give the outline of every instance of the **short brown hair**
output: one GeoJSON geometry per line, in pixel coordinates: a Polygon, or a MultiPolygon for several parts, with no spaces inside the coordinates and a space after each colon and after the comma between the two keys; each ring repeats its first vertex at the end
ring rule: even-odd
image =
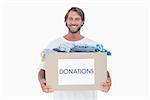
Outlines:
{"type": "Polygon", "coordinates": [[[65,23],[68,17],[68,15],[70,11],[74,11],[78,13],[84,23],[85,19],[85,17],[84,13],[82,9],[77,7],[73,7],[69,9],[65,16],[65,21],[64,19],[65,23]]]}

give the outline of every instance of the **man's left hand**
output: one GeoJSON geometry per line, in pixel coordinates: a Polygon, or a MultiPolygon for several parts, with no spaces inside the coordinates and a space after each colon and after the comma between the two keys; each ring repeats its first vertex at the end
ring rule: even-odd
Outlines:
{"type": "Polygon", "coordinates": [[[107,82],[104,82],[101,86],[101,91],[104,92],[108,92],[110,89],[112,83],[111,78],[112,77],[108,77],[106,81],[107,82]]]}

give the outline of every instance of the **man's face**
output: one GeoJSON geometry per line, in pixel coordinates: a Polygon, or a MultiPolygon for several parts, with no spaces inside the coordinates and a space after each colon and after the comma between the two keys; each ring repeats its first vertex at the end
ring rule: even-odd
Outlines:
{"type": "Polygon", "coordinates": [[[79,16],[77,12],[71,11],[70,11],[68,15],[68,17],[66,21],[66,25],[68,28],[70,33],[74,34],[80,31],[81,26],[82,28],[83,22],[81,18],[81,16],[79,16]]]}

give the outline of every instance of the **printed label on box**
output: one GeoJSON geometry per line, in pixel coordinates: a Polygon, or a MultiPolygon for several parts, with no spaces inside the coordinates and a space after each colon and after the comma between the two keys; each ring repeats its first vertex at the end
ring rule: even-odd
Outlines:
{"type": "Polygon", "coordinates": [[[95,74],[94,57],[93,59],[89,58],[90,59],[58,59],[58,85],[94,85],[95,83],[95,74]]]}

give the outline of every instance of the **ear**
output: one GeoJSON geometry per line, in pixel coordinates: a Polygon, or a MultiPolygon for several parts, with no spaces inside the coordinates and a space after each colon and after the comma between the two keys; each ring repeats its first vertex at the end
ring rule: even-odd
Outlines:
{"type": "Polygon", "coordinates": [[[67,26],[67,23],[64,24],[67,26]]]}
{"type": "Polygon", "coordinates": [[[85,25],[84,24],[84,22],[82,22],[81,26],[85,25]]]}

